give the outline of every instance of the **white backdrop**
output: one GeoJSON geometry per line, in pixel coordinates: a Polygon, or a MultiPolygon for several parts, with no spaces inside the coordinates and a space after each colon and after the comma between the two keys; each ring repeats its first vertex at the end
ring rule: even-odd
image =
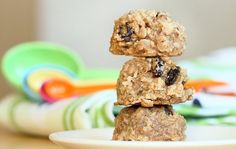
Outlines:
{"type": "Polygon", "coordinates": [[[38,20],[37,35],[39,40],[43,40],[55,42],[63,44],[75,50],[83,59],[87,66],[92,67],[115,67],[120,68],[124,61],[129,58],[122,56],[113,56],[108,51],[110,38],[112,31],[114,19],[131,9],[143,8],[164,10],[180,22],[185,25],[188,36],[188,41],[187,48],[184,54],[181,58],[187,57],[191,57],[209,52],[211,50],[227,46],[236,46],[236,0],[167,0],[88,0],[39,0],[38,15],[38,20]]]}

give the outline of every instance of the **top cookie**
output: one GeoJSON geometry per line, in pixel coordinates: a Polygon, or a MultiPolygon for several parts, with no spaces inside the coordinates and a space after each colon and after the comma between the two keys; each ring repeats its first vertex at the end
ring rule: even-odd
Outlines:
{"type": "Polygon", "coordinates": [[[135,11],[130,11],[129,13],[122,16],[117,20],[116,19],[113,34],[111,38],[110,45],[110,50],[113,54],[122,55],[128,55],[142,57],[148,57],[165,56],[169,57],[174,56],[181,55],[185,46],[186,36],[184,27],[169,17],[167,13],[153,10],[137,10],[135,11]]]}

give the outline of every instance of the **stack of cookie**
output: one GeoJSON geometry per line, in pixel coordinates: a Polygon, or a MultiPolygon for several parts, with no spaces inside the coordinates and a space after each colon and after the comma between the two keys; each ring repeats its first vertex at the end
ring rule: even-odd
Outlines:
{"type": "Polygon", "coordinates": [[[127,106],[120,112],[115,121],[115,128],[113,136],[113,140],[138,141],[175,141],[184,140],[185,136],[186,123],[185,119],[174,111],[171,105],[184,102],[191,99],[193,94],[193,90],[189,89],[184,86],[187,80],[187,75],[185,70],[175,64],[170,58],[171,57],[181,55],[185,46],[185,36],[184,27],[172,19],[164,12],[160,12],[153,10],[138,10],[134,11],[131,11],[115,21],[114,31],[111,40],[110,50],[113,54],[133,56],[136,57],[126,62],[121,70],[119,78],[117,82],[117,94],[118,98],[115,104],[127,106]]]}

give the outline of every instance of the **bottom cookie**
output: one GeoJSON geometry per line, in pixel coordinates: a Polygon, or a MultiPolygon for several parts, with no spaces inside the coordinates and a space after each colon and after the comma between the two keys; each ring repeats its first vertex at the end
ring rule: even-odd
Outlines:
{"type": "Polygon", "coordinates": [[[115,120],[115,129],[113,133],[113,140],[132,141],[181,141],[185,139],[186,122],[184,118],[173,110],[172,106],[157,106],[150,108],[141,107],[135,106],[127,107],[121,110],[121,111],[118,115],[115,120]]]}

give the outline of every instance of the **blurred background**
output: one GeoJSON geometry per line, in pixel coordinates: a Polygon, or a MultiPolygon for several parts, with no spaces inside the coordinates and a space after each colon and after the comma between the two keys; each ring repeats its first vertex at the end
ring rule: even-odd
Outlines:
{"type": "MultiPolygon", "coordinates": [[[[22,0],[18,1],[12,0],[0,0],[0,52],[1,60],[4,53],[11,47],[19,43],[27,41],[39,40],[59,43],[72,49],[78,53],[84,61],[85,65],[92,68],[97,67],[116,68],[120,68],[124,61],[129,58],[122,56],[114,56],[108,52],[109,46],[109,42],[113,27],[113,23],[116,18],[131,9],[145,8],[163,10],[169,12],[170,15],[181,23],[186,27],[188,37],[187,42],[187,47],[185,53],[179,59],[193,57],[206,54],[213,50],[224,47],[234,46],[236,43],[236,36],[235,32],[236,28],[236,8],[236,0],[200,0],[196,1],[192,0],[180,0],[176,1],[156,0],[131,0],[127,1],[113,0],[88,0],[84,1],[80,0],[22,0]]],[[[1,74],[0,81],[3,82],[0,88],[0,95],[1,97],[11,90],[3,79],[1,74]]]]}

